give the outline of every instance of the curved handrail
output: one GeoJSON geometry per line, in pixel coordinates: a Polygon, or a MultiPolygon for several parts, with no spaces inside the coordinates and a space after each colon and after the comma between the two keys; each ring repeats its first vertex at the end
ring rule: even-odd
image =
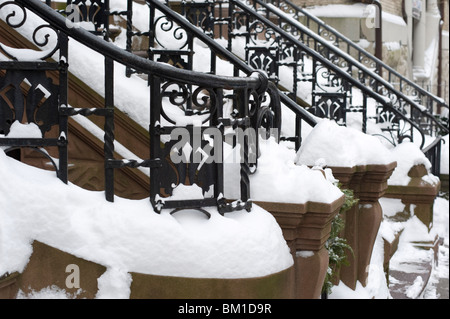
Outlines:
{"type": "MultiPolygon", "coordinates": [[[[272,0],[270,1],[264,0],[265,2],[276,3],[278,7],[280,7],[280,3],[284,3],[290,6],[291,8],[305,16],[313,21],[322,28],[331,33],[340,41],[344,42],[351,47],[371,60],[375,63],[377,67],[381,67],[390,73],[394,75],[422,94],[430,98],[445,108],[449,108],[449,105],[445,103],[442,99],[431,93],[407,78],[394,69],[372,54],[349,39],[344,35],[338,31],[322,21],[322,20],[310,13],[306,10],[300,7],[289,0],[272,0]]],[[[259,3],[263,1],[260,0],[254,0],[259,3]]]]}
{"type": "MultiPolygon", "coordinates": [[[[187,29],[204,42],[214,52],[224,58],[234,66],[244,73],[250,74],[258,71],[250,66],[224,47],[218,44],[215,40],[208,36],[206,36],[202,30],[193,26],[188,20],[184,19],[177,13],[169,8],[161,2],[156,0],[146,0],[147,3],[153,6],[184,28],[187,29]]],[[[280,93],[280,99],[288,108],[300,116],[307,123],[312,126],[316,125],[317,121],[313,118],[309,112],[300,107],[294,102],[283,94],[280,93]]]]}
{"type": "MultiPolygon", "coordinates": [[[[241,9],[251,14],[277,32],[288,38],[289,41],[295,43],[311,56],[318,60],[336,73],[382,105],[386,107],[413,127],[420,133],[422,139],[420,148],[422,148],[425,142],[425,136],[422,130],[417,124],[406,117],[389,102],[380,95],[364,85],[339,68],[331,62],[325,59],[318,53],[307,46],[290,35],[285,33],[270,21],[238,1],[230,0],[234,3],[238,4],[241,9]]],[[[228,58],[235,66],[238,65],[240,70],[247,72],[254,69],[244,63],[233,54],[219,45],[212,39],[204,34],[199,28],[193,27],[191,23],[169,8],[161,2],[156,0],[146,0],[148,5],[152,5],[178,23],[184,28],[188,29],[206,43],[217,53],[219,53],[228,58]]],[[[284,94],[280,94],[281,100],[286,106],[304,119],[308,124],[313,125],[317,124],[316,119],[309,115],[309,112],[300,107],[284,94]]]]}
{"type": "MultiPolygon", "coordinates": [[[[422,129],[414,122],[405,116],[397,109],[393,106],[391,101],[387,102],[384,97],[375,92],[354,78],[349,74],[337,66],[332,62],[324,58],[324,57],[304,43],[300,41],[290,34],[287,33],[274,23],[265,17],[264,17],[242,2],[237,0],[230,0],[242,10],[248,14],[252,15],[267,26],[278,33],[284,39],[294,44],[309,56],[315,59],[337,74],[346,81],[362,91],[362,92],[393,112],[407,122],[421,134],[422,140],[419,148],[423,148],[425,141],[425,135],[422,129]]],[[[398,96],[406,101],[410,101],[407,97],[402,94],[398,96]]],[[[418,110],[423,111],[420,107],[414,104],[418,110]]],[[[424,115],[430,116],[434,119],[433,115],[427,114],[424,115]]],[[[442,129],[447,130],[439,123],[442,129]]],[[[389,86],[388,82],[386,86],[389,86]]]]}
{"type": "MultiPolygon", "coordinates": [[[[335,46],[326,41],[321,37],[307,28],[297,21],[292,21],[285,18],[283,22],[288,23],[291,27],[296,28],[328,49],[335,54],[346,60],[365,74],[373,79],[384,88],[413,107],[416,110],[430,119],[433,123],[444,131],[448,132],[448,128],[439,123],[433,115],[414,101],[400,91],[395,90],[392,86],[393,85],[376,73],[367,68],[358,61],[335,46]]],[[[280,16],[277,8],[270,4],[269,5],[260,0],[253,0],[271,13],[276,16],[280,16]]],[[[242,8],[245,6],[240,5],[240,1],[232,0],[242,8]]]]}
{"type": "Polygon", "coordinates": [[[16,2],[31,10],[47,22],[54,28],[66,34],[86,46],[117,62],[131,67],[144,73],[149,73],[162,76],[167,79],[173,80],[182,81],[188,84],[228,89],[233,88],[242,88],[246,87],[261,91],[265,90],[264,84],[267,83],[263,74],[258,71],[258,77],[251,76],[246,78],[242,77],[220,76],[193,71],[180,69],[167,65],[149,60],[138,56],[117,47],[110,43],[105,41],[90,33],[82,28],[71,28],[67,26],[66,18],[56,12],[51,8],[38,0],[16,0],[16,2]]]}

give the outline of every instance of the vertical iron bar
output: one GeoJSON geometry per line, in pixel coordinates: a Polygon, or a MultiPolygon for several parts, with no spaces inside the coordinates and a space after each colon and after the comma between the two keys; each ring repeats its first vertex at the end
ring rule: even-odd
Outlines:
{"type": "Polygon", "coordinates": [[[363,112],[362,129],[363,133],[367,133],[367,96],[364,92],[363,97],[363,112]]]}
{"type": "Polygon", "coordinates": [[[232,52],[232,41],[233,23],[233,17],[234,3],[231,1],[230,0],[228,7],[228,17],[229,17],[227,29],[228,35],[228,42],[227,47],[228,51],[232,52]]]}
{"type": "MultiPolygon", "coordinates": [[[[241,160],[241,164],[240,175],[241,179],[240,184],[240,190],[241,200],[245,202],[249,201],[250,195],[249,166],[248,160],[249,158],[249,142],[248,137],[245,133],[242,139],[237,138],[244,143],[240,146],[243,151],[240,152],[243,157],[241,160]]],[[[248,94],[247,89],[241,89],[236,93],[237,99],[239,115],[239,118],[244,119],[248,118],[249,112],[248,108],[249,106],[249,98],[248,94]]],[[[245,132],[248,126],[244,124],[243,127],[243,132],[245,132]]]]}
{"type": "Polygon", "coordinates": [[[300,114],[296,114],[295,129],[295,137],[296,135],[295,144],[295,150],[297,151],[300,149],[302,141],[302,132],[301,134],[302,126],[302,121],[300,116],[298,115],[300,114]]]}
{"type": "MultiPolygon", "coordinates": [[[[126,51],[131,52],[132,52],[132,41],[133,33],[132,35],[133,29],[132,30],[133,21],[132,23],[133,11],[133,0],[127,0],[127,7],[126,20],[127,18],[126,26],[127,30],[126,31],[126,51]]],[[[127,65],[126,70],[126,76],[130,78],[132,71],[127,65]]]]}
{"type": "Polygon", "coordinates": [[[224,163],[223,165],[224,157],[223,151],[224,143],[224,126],[219,124],[219,119],[223,117],[223,106],[224,96],[223,89],[216,89],[216,106],[217,104],[216,113],[212,125],[216,125],[219,128],[221,140],[218,147],[215,147],[214,152],[215,156],[219,150],[219,148],[222,149],[222,156],[217,164],[216,162],[217,172],[216,184],[214,189],[215,195],[214,193],[215,198],[219,198],[221,194],[224,194],[224,163]]]}
{"type": "Polygon", "coordinates": [[[105,170],[105,196],[107,201],[114,202],[114,168],[110,167],[109,161],[114,159],[114,89],[114,61],[110,58],[105,57],[105,107],[108,111],[105,116],[104,132],[105,132],[104,140],[105,170]]]}
{"type": "Polygon", "coordinates": [[[110,4],[109,0],[105,0],[105,4],[104,2],[105,8],[104,7],[105,13],[105,25],[104,40],[109,42],[110,40],[110,27],[109,23],[110,13],[110,4]]]}
{"type": "MultiPolygon", "coordinates": [[[[150,94],[150,125],[149,129],[150,137],[150,160],[157,160],[160,156],[160,127],[156,126],[160,124],[161,101],[161,91],[160,93],[161,79],[153,75],[149,74],[150,94]]],[[[156,203],[156,197],[159,196],[160,191],[159,188],[159,169],[155,167],[150,167],[150,199],[153,206],[155,207],[156,203]]]]}
{"type": "MultiPolygon", "coordinates": [[[[60,32],[59,37],[60,62],[59,69],[59,110],[63,107],[68,107],[68,36],[64,33],[60,32]]],[[[58,176],[64,183],[68,184],[68,147],[67,143],[68,137],[68,115],[59,115],[59,139],[60,145],[58,146],[59,156],[58,176]]]]}
{"type": "Polygon", "coordinates": [[[294,67],[293,82],[293,96],[292,98],[295,102],[297,99],[298,81],[298,66],[297,64],[299,60],[298,48],[294,48],[294,60],[295,62],[293,66],[294,67]]]}

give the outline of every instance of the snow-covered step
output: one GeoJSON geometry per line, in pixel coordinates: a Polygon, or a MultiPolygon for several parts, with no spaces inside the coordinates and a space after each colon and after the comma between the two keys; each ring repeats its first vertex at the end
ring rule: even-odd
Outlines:
{"type": "Polygon", "coordinates": [[[433,243],[410,243],[407,255],[403,251],[395,254],[391,260],[389,272],[389,287],[390,293],[393,299],[416,299],[421,297],[429,281],[433,270],[436,265],[439,243],[438,237],[433,243]]]}

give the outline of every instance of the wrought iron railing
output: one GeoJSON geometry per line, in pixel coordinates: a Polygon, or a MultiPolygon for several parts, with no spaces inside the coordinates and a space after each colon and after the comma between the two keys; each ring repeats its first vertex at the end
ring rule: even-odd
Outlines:
{"type": "MultiPolygon", "coordinates": [[[[444,100],[427,91],[412,81],[403,76],[395,70],[319,19],[288,0],[246,0],[258,12],[276,23],[279,27],[312,46],[326,58],[347,70],[351,74],[356,74],[361,81],[371,86],[373,90],[388,97],[392,102],[393,106],[400,110],[404,115],[408,114],[411,120],[417,123],[426,134],[434,137],[433,142],[426,146],[422,145],[423,151],[432,163],[432,173],[439,176],[440,168],[441,136],[448,134],[448,119],[440,114],[441,109],[449,109],[444,100]],[[380,73],[381,77],[377,77],[380,73]]],[[[377,115],[377,122],[381,122],[390,117],[383,108],[377,115]]]]}
{"type": "MultiPolygon", "coordinates": [[[[367,132],[367,121],[369,117],[367,113],[369,101],[375,101],[378,107],[378,111],[384,115],[377,118],[379,122],[384,118],[385,129],[389,134],[393,143],[398,143],[406,138],[413,140],[415,135],[421,136],[419,142],[423,147],[425,133],[413,118],[408,117],[403,105],[410,100],[400,93],[394,92],[386,85],[388,93],[394,96],[390,99],[373,90],[368,76],[365,83],[347,71],[348,66],[336,65],[340,61],[351,64],[336,54],[332,55],[334,49],[324,45],[316,46],[317,51],[310,47],[298,37],[291,34],[254,10],[252,6],[240,1],[231,0],[229,1],[205,1],[204,6],[208,7],[210,21],[202,24],[205,28],[205,32],[216,38],[221,35],[229,41],[226,49],[239,55],[254,69],[261,69],[266,72],[271,80],[283,86],[289,96],[293,101],[301,103],[298,98],[299,93],[309,92],[312,96],[310,102],[313,107],[312,112],[319,117],[329,117],[345,125],[347,112],[358,112],[362,113],[361,126],[362,132],[367,132]],[[355,103],[352,94],[352,88],[358,89],[362,96],[359,103],[355,103]],[[282,83],[288,72],[290,79],[282,83]],[[332,52],[325,56],[324,52],[332,52]],[[311,64],[306,65],[305,60],[311,64]]],[[[191,2],[183,0],[184,12],[188,12],[191,2]]],[[[384,83],[380,77],[375,75],[376,83],[384,83]]],[[[424,118],[432,116],[425,112],[424,118]]],[[[420,112],[426,111],[419,107],[420,112]]]]}
{"type": "MultiPolygon", "coordinates": [[[[406,116],[412,121],[419,125],[424,132],[428,135],[434,135],[441,130],[448,130],[427,108],[419,104],[410,97],[397,90],[394,86],[376,73],[345,52],[341,50],[322,37],[312,32],[297,21],[291,18],[273,5],[268,5],[260,0],[252,0],[251,3],[258,13],[265,16],[268,21],[276,21],[279,28],[287,32],[300,41],[307,44],[326,59],[330,61],[354,77],[357,77],[360,82],[371,88],[376,92],[389,99],[394,107],[406,116]]],[[[385,109],[378,109],[376,116],[378,122],[383,121],[392,114],[386,114],[385,109]]],[[[323,96],[316,97],[314,92],[318,88],[313,86],[313,106],[316,107],[317,99],[323,102],[323,96]]],[[[242,10],[243,6],[242,1],[232,0],[242,10]]],[[[353,98],[352,102],[351,97],[349,102],[354,108],[357,103],[353,98]]],[[[393,123],[398,122],[398,119],[393,119],[393,123]]],[[[293,44],[289,43],[285,45],[288,47],[293,44]]],[[[303,58],[308,55],[302,55],[303,58]]]]}
{"type": "MultiPolygon", "coordinates": [[[[53,162],[59,178],[64,182],[68,183],[68,118],[75,115],[96,115],[105,117],[104,132],[105,194],[107,201],[114,201],[114,169],[125,167],[135,168],[142,167],[150,168],[150,200],[157,213],[162,209],[199,208],[206,206],[217,206],[221,213],[243,208],[251,210],[249,175],[256,170],[256,160],[251,162],[250,150],[256,155],[255,145],[247,136],[241,140],[236,138],[241,145],[240,178],[241,199],[234,203],[229,203],[224,197],[223,154],[219,148],[223,146],[225,128],[238,129],[245,132],[267,113],[265,99],[268,83],[267,79],[261,72],[245,77],[227,77],[180,69],[140,57],[126,51],[81,28],[77,28],[68,20],[38,0],[4,1],[0,6],[0,11],[5,12],[5,21],[12,28],[18,28],[25,24],[30,10],[39,17],[42,24],[33,31],[33,39],[36,45],[45,48],[50,44],[54,45],[51,49],[42,51],[18,50],[1,45],[0,50],[8,56],[10,60],[0,63],[5,75],[0,77],[0,143],[7,151],[17,147],[30,147],[46,154],[45,146],[56,146],[59,150],[59,161],[53,162]],[[149,129],[150,135],[149,158],[144,160],[114,158],[114,66],[116,62],[148,75],[150,102],[149,108],[150,118],[149,129]],[[68,103],[67,73],[70,54],[68,44],[69,37],[104,56],[104,83],[105,108],[72,108],[68,103]],[[174,188],[181,184],[196,185],[202,189],[203,198],[184,200],[171,199],[174,188]],[[11,128],[16,123],[37,125],[43,138],[30,137],[10,138],[11,128]],[[49,71],[56,72],[58,85],[53,84],[48,75],[49,71]],[[56,127],[58,131],[57,138],[52,138],[47,134],[50,129],[56,127]],[[189,152],[185,150],[188,144],[198,148],[189,152]],[[180,125],[179,120],[187,121],[188,124],[180,125]],[[230,112],[225,112],[224,106],[229,108],[230,112]],[[175,117],[172,112],[179,112],[175,117]]],[[[272,100],[277,101],[276,92],[271,92],[272,100]]]]}
{"type": "MultiPolygon", "coordinates": [[[[189,56],[195,53],[189,43],[195,37],[202,40],[211,50],[212,62],[217,55],[231,62],[237,75],[241,71],[247,74],[261,68],[254,64],[244,62],[232,53],[232,38],[238,36],[235,30],[238,29],[233,11],[221,15],[221,10],[211,10],[218,5],[227,4],[227,10],[232,10],[234,1],[230,3],[221,1],[207,2],[210,11],[199,10],[201,3],[182,2],[181,12],[185,13],[188,18],[184,19],[174,11],[169,9],[170,3],[166,2],[166,7],[162,2],[154,0],[145,1],[151,10],[150,17],[149,30],[134,32],[128,32],[128,36],[149,36],[148,56],[155,60],[156,53],[160,56],[156,58],[165,61],[169,61],[182,67],[193,67],[189,62],[184,66],[178,62],[174,63],[175,59],[189,61],[189,56]],[[168,50],[154,39],[154,35],[162,26],[168,30],[186,33],[185,40],[180,48],[168,50]],[[212,39],[216,33],[224,35],[228,40],[228,53],[212,39]],[[162,19],[170,19],[159,26],[156,23],[162,19]],[[162,17],[155,18],[155,10],[162,13],[162,17]],[[197,5],[192,12],[189,8],[190,4],[197,5]],[[219,12],[219,17],[215,18],[212,14],[219,12]],[[202,31],[210,37],[202,36],[202,31]],[[168,52],[169,58],[163,57],[168,52]],[[193,27],[193,23],[197,23],[197,27],[193,27]],[[193,13],[198,14],[197,19],[193,13]],[[181,58],[184,53],[185,59],[181,58]],[[209,15],[204,13],[209,11],[209,15]],[[183,53],[183,48],[187,48],[183,53]]],[[[298,105],[298,101],[292,91],[296,92],[297,80],[307,82],[319,90],[313,89],[314,94],[321,97],[326,107],[339,116],[345,117],[346,112],[339,103],[347,104],[349,97],[348,92],[352,85],[362,91],[362,106],[358,108],[351,108],[352,111],[360,111],[362,115],[362,130],[366,132],[367,118],[367,100],[373,99],[394,117],[409,127],[409,134],[401,132],[398,124],[396,129],[399,136],[395,138],[396,142],[407,137],[413,140],[413,132],[421,136],[422,145],[425,140],[423,131],[417,124],[391,105],[391,102],[355,79],[313,50],[298,41],[302,53],[313,58],[316,68],[329,75],[329,83],[338,83],[342,87],[337,90],[329,87],[319,92],[321,84],[316,81],[316,75],[307,75],[305,79],[298,79],[296,69],[296,62],[286,64],[287,67],[295,67],[294,78],[294,89],[288,89],[289,95],[281,94],[280,98],[283,104],[295,112],[295,137],[281,137],[285,139],[295,141],[297,150],[301,142],[301,123],[304,121],[315,124],[315,119],[307,116],[305,109],[298,105]]],[[[276,26],[272,25],[267,33],[283,33],[276,39],[282,39],[286,37],[292,42],[297,41],[282,30],[277,30],[276,26]]],[[[261,17],[259,25],[268,23],[264,17],[261,17]]],[[[242,4],[244,8],[248,9],[251,16],[258,15],[242,4]]],[[[391,131],[392,122],[388,122],[387,127],[391,131]]],[[[273,74],[262,68],[269,76],[273,74]]],[[[210,72],[215,72],[212,63],[210,72]]],[[[173,39],[176,40],[177,35],[174,33],[173,39]]],[[[276,78],[272,77],[272,81],[277,82],[276,78]]],[[[326,108],[320,108],[324,113],[326,108]]],[[[128,25],[132,25],[132,22],[128,21],[128,25]]],[[[275,118],[280,117],[276,113],[275,118]]]]}
{"type": "Polygon", "coordinates": [[[435,95],[422,87],[415,82],[409,79],[397,71],[344,35],[312,14],[306,9],[302,8],[290,0],[255,0],[254,3],[265,3],[272,4],[285,14],[300,22],[305,26],[337,47],[356,58],[367,67],[382,75],[395,89],[407,96],[411,96],[417,103],[426,106],[429,112],[434,114],[439,112],[442,107],[448,110],[449,107],[445,100],[435,95]]]}
{"type": "MultiPolygon", "coordinates": [[[[133,20],[133,1],[128,1],[128,33],[127,50],[131,51],[131,42],[134,37],[147,37],[149,45],[146,56],[153,60],[169,63],[180,68],[192,69],[200,66],[193,63],[194,48],[194,40],[201,40],[210,51],[209,66],[208,71],[213,74],[217,73],[216,64],[217,59],[228,61],[234,75],[245,74],[249,75],[257,71],[217,42],[200,27],[208,20],[192,16],[189,20],[184,18],[178,13],[171,9],[163,2],[155,0],[146,1],[150,13],[149,30],[132,30],[133,20]],[[162,32],[165,43],[157,38],[162,32]],[[193,25],[194,21],[198,26],[193,25]]],[[[281,126],[281,111],[278,99],[289,109],[294,112],[295,120],[294,136],[280,136],[281,139],[294,142],[297,149],[301,146],[301,132],[302,122],[313,127],[316,123],[316,119],[296,103],[283,94],[279,95],[278,89],[270,82],[267,97],[270,102],[265,108],[265,113],[255,120],[254,126],[271,126],[278,129],[277,135],[281,126]]],[[[199,9],[196,14],[203,15],[199,9]]],[[[130,75],[134,70],[129,70],[130,75]]],[[[202,60],[203,64],[208,63],[202,60]]]]}

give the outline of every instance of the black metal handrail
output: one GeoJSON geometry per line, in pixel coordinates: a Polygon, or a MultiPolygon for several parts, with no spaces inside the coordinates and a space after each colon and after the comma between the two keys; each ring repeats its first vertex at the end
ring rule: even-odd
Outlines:
{"type": "MultiPolygon", "coordinates": [[[[6,18],[8,26],[15,28],[22,26],[27,19],[27,9],[49,24],[44,27],[55,31],[58,41],[52,54],[59,50],[59,61],[53,62],[48,54],[35,61],[23,62],[11,55],[12,60],[0,64],[1,69],[6,71],[6,76],[0,79],[1,84],[15,94],[12,100],[9,93],[0,99],[0,133],[7,136],[0,139],[0,144],[11,148],[57,146],[60,154],[59,166],[55,165],[59,177],[67,184],[68,154],[68,118],[75,115],[89,116],[96,115],[104,117],[105,196],[108,201],[114,201],[114,170],[123,167],[134,168],[145,167],[150,168],[150,200],[157,213],[162,209],[198,208],[216,205],[221,213],[243,208],[251,210],[249,176],[256,168],[256,163],[249,162],[250,142],[248,138],[241,141],[241,160],[240,181],[241,195],[238,203],[229,204],[223,196],[223,158],[216,158],[222,155],[215,147],[224,143],[224,128],[228,126],[246,131],[251,127],[254,118],[264,114],[263,100],[269,84],[265,75],[259,72],[246,77],[222,76],[180,69],[140,57],[124,50],[81,28],[73,27],[70,21],[38,0],[18,0],[3,2],[0,8],[15,6],[6,18]],[[114,61],[146,74],[149,78],[150,106],[150,134],[149,159],[114,159],[114,61]],[[68,106],[68,78],[69,52],[68,41],[69,37],[104,56],[105,60],[104,82],[105,86],[105,107],[98,109],[86,108],[76,109],[68,106]],[[37,125],[45,138],[9,138],[8,133],[12,123],[23,120],[37,125]],[[202,189],[205,198],[188,200],[170,200],[174,186],[185,183],[196,184],[202,189]],[[184,110],[183,116],[199,116],[202,124],[177,125],[176,120],[172,124],[163,124],[171,118],[166,112],[166,107],[184,110]],[[187,155],[187,162],[176,163],[171,160],[183,146],[183,142],[200,147],[187,155]],[[214,151],[214,161],[195,162],[194,151],[214,151]],[[52,85],[46,74],[48,70],[59,71],[59,87],[52,85]],[[45,133],[59,123],[59,138],[46,138],[45,133]],[[223,110],[227,99],[233,107],[232,117],[223,110]],[[28,96],[22,97],[21,83],[29,83],[28,96]],[[17,15],[16,7],[22,11],[22,21],[18,23],[11,20],[17,15]],[[175,134],[178,128],[188,135],[186,141],[175,134]],[[213,146],[205,136],[213,136],[213,146]],[[21,118],[15,118],[15,111],[19,111],[21,118]],[[170,138],[162,142],[163,135],[170,138]],[[44,92],[44,96],[38,91],[38,87],[44,92]],[[27,104],[22,103],[24,97],[27,104]],[[28,112],[34,108],[33,114],[28,112]]],[[[42,47],[49,41],[46,35],[44,43],[36,43],[42,47]]],[[[277,100],[276,93],[272,92],[273,101],[277,100]]]]}
{"type": "MultiPolygon", "coordinates": [[[[406,122],[413,128],[417,130],[422,138],[422,147],[425,141],[424,134],[419,126],[408,118],[404,116],[401,112],[392,106],[390,102],[380,95],[353,78],[347,73],[341,70],[331,62],[325,59],[319,54],[280,29],[272,23],[249,8],[242,3],[236,2],[240,6],[250,14],[257,17],[258,20],[262,21],[265,25],[269,25],[272,29],[286,37],[291,42],[296,44],[305,52],[324,65],[330,70],[346,81],[352,84],[364,92],[364,98],[366,101],[368,97],[372,98],[382,105],[392,113],[401,118],[406,122]]],[[[200,39],[201,27],[193,27],[187,19],[180,17],[180,15],[166,7],[162,2],[155,0],[146,0],[147,4],[151,7],[156,8],[185,29],[196,34],[200,39]]],[[[281,93],[281,101],[293,111],[297,117],[295,131],[296,129],[296,137],[287,137],[288,140],[295,141],[297,149],[300,145],[301,137],[300,131],[301,127],[300,123],[308,113],[294,101],[296,99],[291,99],[281,93]]],[[[239,60],[237,57],[223,52],[223,47],[219,46],[207,37],[203,36],[202,40],[215,52],[224,56],[235,65],[240,64],[240,71],[248,72],[248,70],[256,70],[252,67],[247,65],[242,65],[242,62],[234,62],[239,60]]],[[[228,17],[228,31],[230,32],[229,39],[233,36],[233,31],[230,22],[232,20],[228,17]]],[[[315,119],[310,117],[309,123],[316,123],[315,119]]],[[[229,1],[231,9],[235,1],[229,1]]],[[[363,122],[363,131],[365,131],[365,119],[363,122]]],[[[228,51],[232,52],[229,46],[228,51]]],[[[231,18],[232,13],[228,14],[231,18]]],[[[412,133],[410,135],[412,140],[412,133]]]]}
{"type": "Polygon", "coordinates": [[[189,84],[196,84],[202,86],[212,86],[218,88],[241,88],[246,87],[265,90],[263,86],[264,81],[263,78],[247,77],[218,76],[190,70],[186,70],[174,68],[165,64],[158,63],[142,58],[100,39],[82,28],[67,27],[67,19],[60,15],[56,14],[54,10],[47,6],[36,0],[14,0],[35,13],[57,30],[59,30],[86,46],[96,51],[100,52],[105,56],[117,62],[131,67],[143,73],[149,73],[159,75],[163,75],[166,79],[182,81],[189,84]]]}
{"type": "MultiPolygon", "coordinates": [[[[418,131],[422,138],[421,147],[424,145],[425,140],[423,131],[414,121],[404,116],[404,114],[393,106],[391,102],[377,93],[372,89],[351,76],[351,75],[337,66],[331,61],[326,59],[320,54],[295,37],[283,30],[270,20],[258,13],[250,7],[240,1],[228,1],[230,13],[229,24],[233,18],[233,14],[237,15],[238,13],[234,12],[234,7],[238,7],[241,12],[255,20],[252,25],[262,24],[265,28],[270,29],[271,34],[276,34],[277,41],[284,41],[289,43],[305,54],[316,62],[319,63],[330,72],[343,81],[361,90],[364,96],[364,100],[363,104],[366,104],[367,98],[372,98],[385,108],[409,124],[412,132],[413,128],[418,131]]],[[[233,37],[240,36],[245,36],[249,37],[251,32],[248,31],[249,25],[246,26],[247,30],[241,33],[237,32],[233,32],[233,28],[229,26],[228,42],[229,40],[228,50],[233,51],[231,45],[233,37]]],[[[362,130],[366,132],[366,116],[363,109],[363,125],[362,130]]],[[[307,79],[315,85],[315,79],[307,79]]],[[[249,45],[247,40],[246,46],[249,45]]],[[[408,137],[412,138],[412,134],[408,137]]],[[[297,90],[294,87],[294,92],[297,90]]]]}
{"type": "MultiPolygon", "coordinates": [[[[418,104],[409,97],[394,88],[392,84],[376,73],[366,67],[350,55],[339,48],[304,26],[295,20],[280,14],[279,9],[270,4],[269,5],[261,0],[252,0],[250,1],[260,14],[263,13],[273,21],[275,17],[279,27],[283,27],[283,30],[287,30],[291,34],[295,33],[296,38],[307,42],[312,40],[314,44],[314,48],[326,58],[338,64],[345,64],[350,74],[355,68],[359,75],[360,79],[365,82],[367,77],[375,91],[388,96],[393,102],[393,106],[400,110],[405,108],[404,104],[409,105],[412,109],[409,111],[412,121],[418,121],[421,127],[421,116],[427,118],[428,126],[435,127],[434,131],[441,130],[448,132],[448,128],[442,125],[429,110],[418,104]]],[[[241,1],[236,0],[232,0],[242,9],[241,1]]],[[[430,134],[436,133],[430,128],[430,134]]]]}
{"type": "MultiPolygon", "coordinates": [[[[192,23],[170,8],[167,3],[156,0],[146,0],[147,4],[151,10],[157,10],[163,14],[171,21],[175,22],[178,25],[191,36],[199,39],[208,46],[213,55],[213,59],[217,56],[229,62],[234,68],[234,74],[238,76],[239,72],[249,75],[259,70],[250,66],[231,52],[219,44],[212,38],[206,35],[202,29],[192,25],[192,23]]],[[[317,123],[316,119],[308,112],[286,96],[280,92],[279,96],[281,103],[294,112],[296,119],[295,137],[280,137],[286,139],[295,143],[297,149],[299,149],[301,142],[301,123],[304,122],[311,126],[315,126],[317,123]]],[[[129,27],[128,35],[131,36],[144,34],[149,36],[150,32],[143,31],[131,32],[129,27]]],[[[281,114],[274,114],[275,118],[276,127],[279,128],[281,124],[281,114]]],[[[269,89],[278,91],[274,86],[270,86],[269,89]]],[[[132,19],[131,12],[126,18],[132,19]]],[[[128,20],[128,26],[132,25],[132,21],[128,20]]],[[[273,112],[277,113],[276,109],[272,108],[273,112]]],[[[129,13],[133,10],[129,8],[129,13]]],[[[128,5],[132,4],[131,0],[128,5]]],[[[149,57],[153,54],[150,52],[149,57]]],[[[148,50],[152,51],[152,47],[148,50]]]]}
{"type": "Polygon", "coordinates": [[[316,25],[317,31],[314,31],[319,35],[326,35],[328,40],[333,40],[335,46],[340,47],[343,43],[348,47],[343,50],[349,54],[351,49],[356,51],[359,61],[369,65],[384,76],[384,73],[387,73],[387,79],[391,84],[397,77],[398,81],[398,90],[407,95],[409,91],[416,90],[415,94],[419,97],[422,95],[422,104],[427,105],[430,111],[430,101],[435,102],[437,105],[448,109],[449,107],[445,101],[423,88],[400,73],[366,50],[332,27],[327,24],[317,17],[312,14],[306,9],[302,8],[289,0],[255,0],[259,3],[262,2],[271,3],[288,14],[292,14],[294,18],[299,19],[303,16],[306,20],[305,25],[312,30],[315,30],[312,24],[313,21],[316,25]]]}

